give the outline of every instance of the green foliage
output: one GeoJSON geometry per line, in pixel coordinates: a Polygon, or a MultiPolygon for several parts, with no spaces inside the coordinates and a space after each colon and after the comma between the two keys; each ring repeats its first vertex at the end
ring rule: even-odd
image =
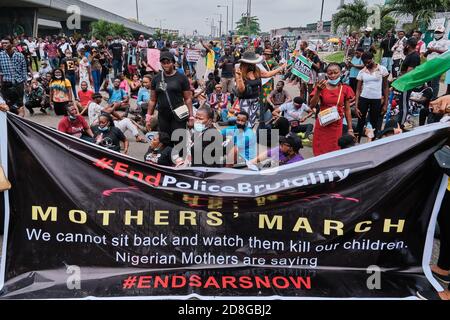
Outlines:
{"type": "Polygon", "coordinates": [[[244,35],[246,36],[257,35],[261,32],[259,20],[257,17],[250,17],[250,20],[248,26],[247,23],[247,17],[242,17],[237,23],[237,27],[236,27],[238,36],[239,35],[244,35]]]}
{"type": "Polygon", "coordinates": [[[334,31],[335,33],[340,26],[349,27],[353,30],[359,30],[363,27],[367,25],[367,22],[371,15],[367,9],[367,3],[363,0],[354,0],[354,2],[349,4],[344,4],[341,8],[333,17],[333,23],[334,31]]]}
{"type": "Polygon", "coordinates": [[[115,37],[116,36],[127,37],[131,37],[132,35],[129,29],[127,29],[124,25],[115,23],[111,23],[103,20],[99,20],[90,24],[90,28],[91,30],[90,35],[96,37],[97,39],[104,40],[109,36],[115,37]]]}

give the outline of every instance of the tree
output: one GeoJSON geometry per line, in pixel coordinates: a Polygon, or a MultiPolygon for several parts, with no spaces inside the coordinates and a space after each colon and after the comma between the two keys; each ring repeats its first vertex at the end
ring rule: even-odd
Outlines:
{"type": "Polygon", "coordinates": [[[391,0],[388,6],[392,8],[394,15],[399,16],[411,15],[413,17],[413,21],[409,26],[410,32],[412,29],[416,29],[422,24],[429,25],[430,21],[434,18],[436,12],[447,11],[450,7],[450,0],[391,0]]]}
{"type": "Polygon", "coordinates": [[[354,2],[350,4],[344,4],[340,9],[333,17],[333,26],[335,33],[340,26],[349,27],[353,30],[359,30],[366,25],[368,20],[372,14],[368,12],[367,3],[363,0],[354,0],[354,2]]]}
{"type": "Polygon", "coordinates": [[[247,23],[247,17],[242,17],[237,23],[237,27],[236,27],[238,36],[239,35],[244,35],[248,36],[255,35],[259,34],[261,32],[259,20],[257,17],[250,17],[248,26],[247,23]]]}
{"type": "Polygon", "coordinates": [[[99,20],[90,24],[90,28],[91,30],[90,35],[96,37],[97,39],[104,40],[109,36],[116,37],[114,36],[128,37],[132,36],[131,32],[124,25],[115,23],[111,23],[103,20],[99,20]]]}

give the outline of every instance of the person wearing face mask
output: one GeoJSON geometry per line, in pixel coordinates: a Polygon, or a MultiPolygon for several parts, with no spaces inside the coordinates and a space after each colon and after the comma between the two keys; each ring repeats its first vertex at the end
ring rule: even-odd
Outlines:
{"type": "Polygon", "coordinates": [[[71,50],[67,50],[65,54],[65,56],[61,61],[61,68],[63,69],[65,78],[70,81],[72,89],[73,95],[76,99],[77,97],[76,86],[77,82],[77,80],[76,82],[77,77],[76,75],[78,71],[79,63],[78,59],[72,56],[72,52],[71,50]]]}
{"type": "MultiPolygon", "coordinates": [[[[448,51],[449,41],[443,36],[446,30],[444,26],[438,26],[435,30],[434,36],[434,40],[428,44],[426,53],[424,55],[427,59],[429,61],[438,57],[444,53],[448,51]]],[[[429,85],[433,90],[433,100],[439,96],[440,86],[440,76],[430,81],[429,85]]]]}
{"type": "Polygon", "coordinates": [[[394,46],[392,47],[393,57],[393,66],[392,73],[394,80],[398,77],[400,69],[400,67],[405,57],[404,52],[404,47],[406,43],[406,41],[405,32],[401,30],[397,32],[398,39],[394,46]]]}
{"type": "Polygon", "coordinates": [[[58,131],[62,132],[81,139],[91,142],[93,142],[94,135],[89,125],[83,116],[79,116],[76,106],[72,104],[69,104],[66,109],[66,115],[60,121],[58,125],[58,131]]]}
{"type": "Polygon", "coordinates": [[[237,115],[236,124],[221,130],[221,133],[224,139],[227,152],[226,159],[227,157],[226,167],[232,167],[235,165],[242,165],[249,161],[253,160],[256,156],[257,144],[256,136],[253,130],[248,126],[249,114],[244,111],[240,111],[237,115]]]}
{"type": "Polygon", "coordinates": [[[112,116],[108,113],[102,113],[99,117],[98,121],[98,125],[91,127],[94,134],[94,142],[98,145],[117,152],[120,152],[121,148],[120,146],[120,142],[123,142],[124,146],[123,154],[128,154],[129,142],[121,130],[116,127],[113,120],[112,116]]]}
{"type": "MultiPolygon", "coordinates": [[[[350,106],[350,101],[356,96],[350,86],[340,83],[342,71],[340,65],[335,63],[330,63],[325,71],[329,80],[322,80],[317,83],[315,88],[311,94],[310,108],[316,108],[320,104],[320,112],[327,110],[333,114],[335,120],[331,122],[320,121],[321,114],[317,117],[314,129],[313,152],[315,157],[316,156],[339,150],[338,140],[343,135],[343,118],[345,117],[347,123],[352,123],[352,118],[350,106]]],[[[354,137],[354,132],[350,125],[348,133],[354,137]]]]}
{"type": "Polygon", "coordinates": [[[215,144],[219,144],[221,148],[221,133],[214,127],[213,123],[214,111],[210,108],[202,107],[196,111],[194,126],[192,130],[190,154],[190,162],[192,167],[216,167],[220,165],[221,160],[215,156],[221,156],[215,152],[215,144]]]}
{"type": "Polygon", "coordinates": [[[152,140],[149,148],[147,152],[144,157],[144,161],[148,163],[171,167],[174,166],[174,162],[172,160],[172,147],[169,145],[171,144],[170,137],[167,133],[163,132],[159,132],[152,140]]]}
{"type": "Polygon", "coordinates": [[[358,83],[356,93],[356,112],[359,119],[357,128],[358,138],[358,142],[360,142],[364,132],[364,128],[367,122],[371,123],[372,127],[375,128],[375,135],[381,130],[383,118],[381,117],[386,113],[388,104],[389,86],[388,82],[389,72],[384,66],[375,63],[373,53],[365,52],[362,57],[362,60],[365,67],[359,73],[357,77],[358,83]],[[367,114],[369,113],[370,119],[367,121],[367,114]],[[384,94],[383,104],[382,103],[382,98],[384,94]]]}
{"type": "Polygon", "coordinates": [[[70,81],[65,78],[62,69],[56,69],[53,73],[52,80],[50,84],[50,104],[52,108],[57,116],[64,116],[66,113],[66,107],[68,103],[73,101],[72,88],[70,81]]]}

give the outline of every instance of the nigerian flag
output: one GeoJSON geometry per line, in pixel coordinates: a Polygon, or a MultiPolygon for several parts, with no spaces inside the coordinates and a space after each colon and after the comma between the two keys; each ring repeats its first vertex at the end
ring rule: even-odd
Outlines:
{"type": "Polygon", "coordinates": [[[449,70],[450,70],[450,51],[449,51],[432,60],[428,61],[425,63],[417,67],[410,72],[402,76],[393,82],[392,86],[399,91],[404,92],[420,86],[429,81],[440,76],[449,70]]]}

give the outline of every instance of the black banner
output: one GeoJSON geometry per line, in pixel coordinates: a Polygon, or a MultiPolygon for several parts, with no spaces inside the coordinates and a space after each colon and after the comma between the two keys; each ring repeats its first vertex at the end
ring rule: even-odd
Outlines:
{"type": "Polygon", "coordinates": [[[8,196],[9,210],[5,211],[6,219],[1,271],[4,282],[0,298],[105,298],[134,297],[155,299],[218,298],[256,298],[261,299],[308,298],[405,298],[414,296],[417,290],[430,289],[432,285],[425,275],[433,241],[433,230],[443,191],[443,176],[432,155],[449,141],[450,126],[442,124],[421,128],[414,132],[260,173],[223,169],[175,170],[154,166],[117,154],[8,114],[8,171],[13,187],[8,196]]]}

